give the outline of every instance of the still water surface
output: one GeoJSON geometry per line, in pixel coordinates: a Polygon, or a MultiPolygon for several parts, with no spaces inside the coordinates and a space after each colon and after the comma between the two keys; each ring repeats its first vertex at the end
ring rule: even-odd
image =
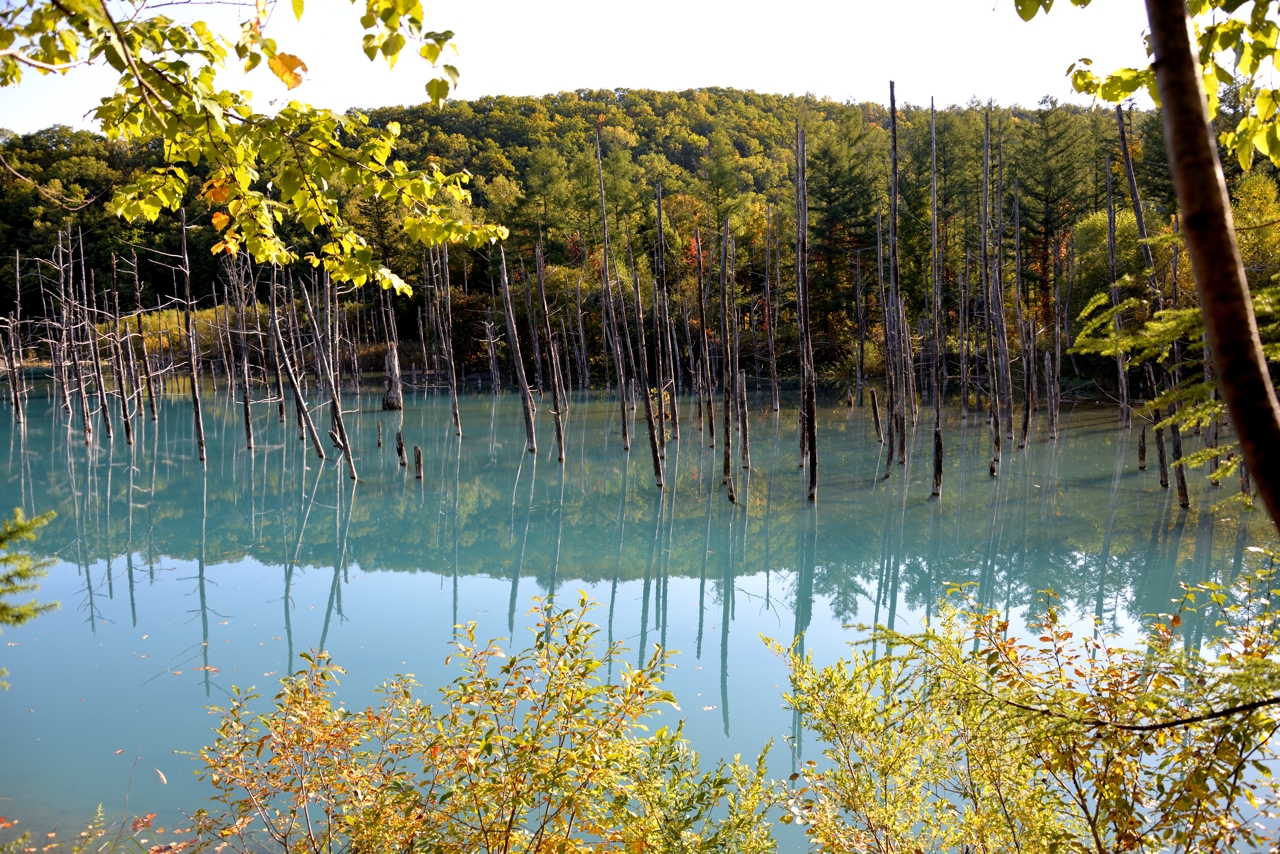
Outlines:
{"type": "MultiPolygon", "coordinates": [[[[581,590],[600,604],[597,620],[636,657],[657,642],[680,651],[670,678],[690,739],[706,758],[753,755],[773,738],[772,771],[783,774],[821,749],[797,729],[781,698],[786,674],[760,637],[797,638],[821,660],[835,659],[858,634],[852,623],[918,626],[953,582],[972,582],[980,599],[1023,620],[1055,589],[1077,614],[1128,632],[1178,594],[1178,584],[1228,580],[1251,567],[1269,527],[1260,512],[1242,512],[1238,503],[1212,510],[1237,487],[1234,479],[1213,490],[1200,470],[1191,472],[1192,508],[1184,513],[1158,481],[1153,443],[1149,470],[1137,469],[1138,430],[1119,431],[1113,409],[1084,403],[1063,412],[1060,439],[1050,443],[1041,421],[1027,451],[1007,451],[998,478],[989,477],[986,425],[946,412],[947,476],[941,501],[929,499],[932,436],[925,416],[911,438],[911,460],[884,479],[884,454],[866,410],[832,405],[820,412],[821,488],[816,507],[803,499],[794,407],[751,414],[751,469],[734,464],[740,504],[731,506],[720,487],[721,457],[707,446],[685,399],[681,441],[668,443],[666,494],[656,494],[642,418],[629,456],[622,451],[617,403],[602,397],[578,400],[567,417],[567,464],[558,464],[547,407],[539,412],[539,455],[527,454],[518,397],[479,395],[462,399],[463,440],[453,437],[446,397],[408,395],[404,414],[381,413],[376,394],[346,400],[360,480],[354,485],[333,460],[321,463],[270,405],[255,405],[256,450],[246,451],[241,411],[223,391],[206,399],[207,467],[196,460],[189,402],[166,398],[157,423],[142,422],[134,447],[97,435],[91,447],[44,398],[32,398],[26,430],[0,424],[0,452],[8,455],[0,507],[59,513],[32,549],[55,560],[40,597],[60,600],[62,609],[0,637],[0,660],[13,687],[0,696],[0,811],[32,830],[76,829],[101,802],[108,813],[156,812],[170,827],[206,797],[189,754],[211,739],[208,706],[224,702],[230,685],[255,686],[267,696],[307,649],[323,647],[349,672],[340,693],[348,706],[368,703],[371,688],[393,673],[415,673],[425,696],[455,676],[443,663],[455,624],[476,621],[479,635],[527,641],[531,598],[552,593],[568,604],[581,590]],[[395,430],[403,428],[410,466],[397,464],[395,430]],[[425,477],[413,477],[413,445],[423,449],[425,477]]],[[[1204,629],[1191,618],[1182,629],[1196,642],[1204,629]]]]}

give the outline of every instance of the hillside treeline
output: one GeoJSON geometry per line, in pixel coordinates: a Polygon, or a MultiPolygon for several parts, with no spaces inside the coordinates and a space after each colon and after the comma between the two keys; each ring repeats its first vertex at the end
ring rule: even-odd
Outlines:
{"type": "MultiPolygon", "coordinates": [[[[775,323],[780,373],[795,372],[794,295],[795,131],[803,126],[808,136],[809,288],[815,361],[825,377],[852,377],[861,334],[868,373],[875,372],[888,234],[889,150],[888,110],[881,105],[708,88],[681,92],[584,90],[540,97],[501,97],[371,111],[372,124],[402,126],[398,157],[414,168],[435,161],[446,171],[470,171],[475,216],[509,225],[508,270],[518,295],[533,266],[532,246],[541,239],[548,267],[548,299],[572,336],[581,299],[587,371],[606,360],[596,305],[601,281],[601,184],[615,258],[626,281],[633,266],[650,293],[656,235],[655,187],[662,185],[667,272],[677,336],[697,324],[698,245],[706,283],[714,281],[726,222],[741,315],[744,366],[761,374],[766,324],[775,323]],[[775,292],[769,312],[762,299],[766,274],[775,292]]],[[[962,319],[985,312],[977,282],[985,188],[992,265],[999,265],[1008,311],[1021,299],[1040,335],[1050,335],[1059,306],[1067,320],[1116,277],[1141,273],[1142,264],[1115,111],[1065,105],[1047,97],[1032,109],[976,103],[937,109],[917,102],[899,105],[899,270],[908,323],[924,348],[931,286],[931,198],[935,144],[942,319],[953,356],[962,319]],[[1115,270],[1107,253],[1109,197],[1115,212],[1115,270]]],[[[0,146],[9,169],[0,176],[0,312],[13,311],[17,255],[24,317],[38,317],[52,305],[38,283],[57,275],[51,260],[62,243],[104,294],[115,278],[123,310],[172,306],[183,290],[173,264],[178,248],[176,219],[163,215],[156,223],[127,223],[108,211],[112,190],[157,161],[155,149],[118,146],[92,133],[57,127],[26,135],[4,134],[0,146]],[[137,253],[137,270],[119,263],[137,253]]],[[[464,375],[487,372],[486,321],[501,333],[498,253],[456,249],[450,253],[455,353],[464,375]]],[[[1130,109],[1122,113],[1148,231],[1157,236],[1174,230],[1176,207],[1157,113],[1130,109]]],[[[426,282],[424,253],[401,234],[395,203],[351,194],[346,211],[389,268],[415,287],[426,282]]],[[[187,207],[193,294],[206,308],[219,300],[221,262],[208,251],[218,241],[195,168],[187,207]]],[[[1244,218],[1261,223],[1280,218],[1273,173],[1230,174],[1244,218]]],[[[1245,247],[1251,279],[1267,282],[1277,269],[1267,228],[1245,247]]],[[[394,298],[399,338],[416,340],[423,296],[394,298]]],[[[1075,373],[1114,383],[1110,362],[1075,359],[1075,373]]],[[[366,289],[347,295],[357,310],[376,311],[382,300],[366,289]]],[[[1171,283],[1173,251],[1156,252],[1162,282],[1171,283]]],[[[296,230],[292,236],[302,251],[324,237],[296,230]]],[[[1178,272],[1187,302],[1195,296],[1185,265],[1178,272]]]]}

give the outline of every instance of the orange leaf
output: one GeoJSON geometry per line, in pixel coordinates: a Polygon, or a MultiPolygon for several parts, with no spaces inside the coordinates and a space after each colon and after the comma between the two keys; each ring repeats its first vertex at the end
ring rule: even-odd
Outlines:
{"type": "Polygon", "coordinates": [[[286,84],[287,88],[291,90],[302,83],[302,78],[298,71],[299,69],[304,72],[308,70],[304,62],[297,56],[286,53],[277,53],[268,60],[268,64],[273,73],[286,84]]]}
{"type": "Polygon", "coordinates": [[[230,221],[230,217],[226,214],[222,212],[214,212],[211,217],[213,226],[219,231],[222,231],[230,221]]]}

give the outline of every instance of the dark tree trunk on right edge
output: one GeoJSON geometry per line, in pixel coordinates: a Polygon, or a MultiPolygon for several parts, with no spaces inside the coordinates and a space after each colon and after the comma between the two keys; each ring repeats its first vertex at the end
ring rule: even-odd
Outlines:
{"type": "Polygon", "coordinates": [[[1193,265],[1216,374],[1248,467],[1274,523],[1280,523],[1280,407],[1267,368],[1235,234],[1229,198],[1202,85],[1196,47],[1191,40],[1191,23],[1185,0],[1146,0],[1167,148],[1184,228],[1184,240],[1193,265]]]}

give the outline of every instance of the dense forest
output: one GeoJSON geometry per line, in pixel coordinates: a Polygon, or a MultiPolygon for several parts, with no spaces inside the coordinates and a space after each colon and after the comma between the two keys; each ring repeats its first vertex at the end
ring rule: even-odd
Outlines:
{"type": "MultiPolygon", "coordinates": [[[[373,126],[401,125],[399,156],[413,169],[433,162],[446,172],[468,170],[474,205],[458,211],[509,226],[506,250],[518,304],[538,240],[544,242],[549,303],[575,341],[568,371],[575,386],[608,374],[597,305],[601,278],[601,185],[617,264],[637,270],[646,293],[652,287],[656,239],[655,187],[663,190],[665,265],[678,339],[695,327],[699,244],[707,277],[713,277],[722,234],[730,234],[747,372],[761,376],[766,327],[776,326],[778,371],[785,377],[797,372],[794,271],[795,139],[799,127],[808,137],[809,297],[815,367],[825,380],[853,380],[860,350],[869,376],[880,369],[881,284],[886,281],[890,155],[888,110],[881,105],[708,88],[681,92],[584,90],[540,97],[500,97],[371,111],[373,126]],[[762,300],[766,275],[776,290],[771,318],[762,300]],[[587,305],[581,330],[570,315],[581,300],[587,305]],[[597,128],[602,164],[597,175],[597,128]]],[[[931,189],[936,177],[941,322],[950,357],[942,372],[955,378],[956,337],[980,308],[979,270],[985,198],[989,248],[1009,313],[1025,311],[1034,336],[1051,335],[1058,303],[1067,341],[1076,313],[1114,280],[1130,275],[1131,290],[1144,266],[1123,162],[1117,113],[1103,107],[1083,108],[1045,99],[1033,109],[973,103],[939,109],[909,104],[898,106],[898,261],[900,292],[915,348],[924,347],[931,285],[931,189]],[[1108,259],[1108,234],[1114,231],[1115,271],[1108,259]]],[[[155,149],[118,146],[90,132],[55,127],[22,136],[0,131],[0,146],[10,170],[0,176],[0,312],[11,314],[20,282],[23,317],[38,317],[50,306],[38,283],[56,276],[52,260],[60,243],[104,293],[115,275],[123,311],[177,306],[183,296],[173,262],[178,252],[177,219],[163,215],[154,223],[128,223],[108,210],[113,189],[159,160],[155,149]]],[[[456,249],[449,256],[456,361],[461,374],[485,379],[490,348],[504,361],[497,252],[456,249]]],[[[1171,232],[1176,207],[1157,113],[1132,109],[1122,112],[1148,233],[1171,232]]],[[[382,198],[351,195],[345,211],[389,268],[415,287],[426,282],[427,258],[400,230],[401,210],[382,198]]],[[[208,251],[219,241],[195,170],[187,211],[192,293],[203,307],[219,302],[221,261],[208,251]]],[[[1260,224],[1280,218],[1270,166],[1230,174],[1240,217],[1260,224]]],[[[1265,284],[1278,269],[1269,228],[1242,241],[1250,276],[1265,284]]],[[[398,339],[432,338],[418,317],[422,291],[394,297],[398,339]]],[[[1106,360],[1071,357],[1064,382],[1079,376],[1113,386],[1117,376],[1106,360]]],[[[366,288],[342,298],[365,313],[382,300],[366,288]]],[[[1170,282],[1170,251],[1156,243],[1161,281],[1170,282]]],[[[324,238],[295,227],[293,237],[302,251],[324,238]]],[[[1195,294],[1185,263],[1178,274],[1187,300],[1195,294]]],[[[426,348],[404,347],[408,363],[426,361],[426,348]]],[[[1025,345],[1011,336],[1014,364],[1025,345]]],[[[1229,96],[1221,120],[1232,121],[1229,96]]]]}

